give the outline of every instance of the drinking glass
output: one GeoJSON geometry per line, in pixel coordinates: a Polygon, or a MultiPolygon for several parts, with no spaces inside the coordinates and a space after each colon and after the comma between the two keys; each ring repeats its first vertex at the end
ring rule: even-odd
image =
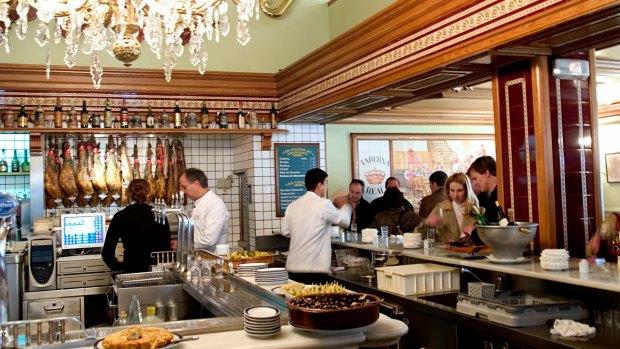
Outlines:
{"type": "Polygon", "coordinates": [[[436,233],[436,229],[434,228],[428,228],[426,231],[427,235],[427,239],[431,248],[433,247],[433,244],[435,240],[436,233]]]}
{"type": "Polygon", "coordinates": [[[219,258],[215,259],[214,259],[212,263],[213,277],[217,279],[222,279],[223,277],[224,260],[219,258]]]}
{"type": "Polygon", "coordinates": [[[351,225],[351,229],[350,229],[352,233],[357,233],[357,225],[356,223],[352,223],[351,225]]]}
{"type": "Polygon", "coordinates": [[[388,236],[388,226],[381,226],[380,229],[381,237],[383,238],[387,238],[388,236]]]}
{"type": "Polygon", "coordinates": [[[212,262],[209,260],[203,260],[201,263],[201,273],[202,281],[203,285],[208,284],[211,280],[211,266],[212,262]]]}

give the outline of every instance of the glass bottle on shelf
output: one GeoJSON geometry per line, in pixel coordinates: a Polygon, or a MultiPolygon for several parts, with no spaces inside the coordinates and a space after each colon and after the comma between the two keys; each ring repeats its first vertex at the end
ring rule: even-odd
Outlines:
{"type": "Polygon", "coordinates": [[[110,107],[110,103],[109,99],[106,99],[105,103],[104,114],[104,127],[107,128],[112,128],[113,124],[113,113],[111,108],[110,107]]]}
{"type": "Polygon", "coordinates": [[[170,124],[170,122],[168,114],[164,111],[163,111],[159,119],[159,127],[162,128],[169,128],[170,124]]]}
{"type": "Polygon", "coordinates": [[[12,111],[11,110],[7,110],[5,117],[4,127],[8,128],[12,128],[16,127],[16,122],[15,117],[12,111]]]}
{"type": "Polygon", "coordinates": [[[120,127],[123,128],[129,128],[129,121],[128,110],[126,107],[125,101],[123,98],[122,105],[120,112],[120,127]]]}
{"type": "Polygon", "coordinates": [[[54,127],[57,128],[62,128],[63,126],[63,118],[62,107],[60,104],[60,99],[61,98],[57,97],[56,105],[54,109],[54,127]]]}
{"type": "Polygon", "coordinates": [[[182,126],[183,119],[179,105],[178,101],[175,101],[175,105],[173,113],[174,113],[174,128],[181,128],[182,126]]]}
{"type": "Polygon", "coordinates": [[[245,129],[245,124],[246,120],[244,112],[240,109],[239,110],[237,114],[237,118],[238,128],[241,129],[245,129]]]}
{"type": "Polygon", "coordinates": [[[88,128],[90,116],[87,109],[86,102],[87,101],[83,100],[82,107],[82,109],[80,113],[80,127],[83,128],[88,128]]]}
{"type": "Polygon", "coordinates": [[[78,119],[77,112],[74,107],[71,107],[68,117],[68,128],[78,128],[78,119]]]}
{"type": "Polygon", "coordinates": [[[45,118],[46,120],[45,112],[41,105],[40,105],[34,110],[33,117],[34,127],[44,127],[45,125],[45,118]]]}
{"type": "Polygon", "coordinates": [[[158,324],[162,322],[160,318],[155,315],[157,309],[153,306],[148,306],[147,309],[146,314],[147,314],[142,321],[142,324],[158,324]]]}
{"type": "Polygon", "coordinates": [[[220,128],[224,128],[224,129],[228,128],[228,117],[226,112],[223,108],[218,114],[219,118],[219,124],[220,128]]]}
{"type": "Polygon", "coordinates": [[[148,108],[146,118],[146,128],[154,128],[155,126],[155,119],[153,115],[152,110],[150,106],[148,106],[148,108]]]}
{"type": "Polygon", "coordinates": [[[11,172],[20,172],[20,164],[17,155],[17,149],[14,149],[14,153],[13,158],[11,162],[11,172]]]}
{"type": "Polygon", "coordinates": [[[20,110],[17,116],[17,127],[22,128],[27,128],[28,126],[28,115],[26,111],[25,106],[22,101],[21,107],[20,105],[20,110]]]}
{"type": "Polygon", "coordinates": [[[275,106],[275,104],[272,104],[272,107],[270,112],[271,128],[272,129],[276,129],[277,127],[277,112],[275,106]]]}
{"type": "Polygon", "coordinates": [[[8,165],[6,161],[6,156],[5,149],[2,149],[0,156],[0,173],[4,173],[8,172],[8,165]]]}
{"type": "Polygon", "coordinates": [[[202,103],[201,114],[201,120],[202,128],[206,128],[205,129],[209,127],[209,119],[208,115],[209,111],[206,105],[206,102],[203,101],[202,103]]]}
{"type": "Polygon", "coordinates": [[[23,161],[21,165],[21,172],[29,172],[30,170],[30,165],[28,157],[28,150],[25,150],[24,153],[24,157],[23,161]]]}

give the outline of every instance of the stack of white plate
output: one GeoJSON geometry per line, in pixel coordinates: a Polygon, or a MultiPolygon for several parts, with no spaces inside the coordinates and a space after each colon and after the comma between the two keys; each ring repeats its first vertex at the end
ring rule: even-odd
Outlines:
{"type": "Polygon", "coordinates": [[[362,242],[365,243],[370,243],[374,242],[374,239],[377,238],[378,230],[374,228],[367,228],[362,230],[362,242]]]}
{"type": "Polygon", "coordinates": [[[563,249],[544,249],[541,254],[540,263],[542,268],[548,270],[567,270],[569,267],[569,261],[570,257],[568,251],[563,249]]]}
{"type": "Polygon", "coordinates": [[[255,270],[261,269],[263,268],[267,268],[267,263],[259,262],[255,263],[243,263],[238,265],[237,268],[237,272],[238,276],[247,277],[254,277],[255,275],[255,270]]]}
{"type": "Polygon", "coordinates": [[[288,280],[288,273],[286,268],[264,268],[255,270],[255,280],[258,285],[273,285],[286,283],[288,280]]]}
{"type": "Polygon", "coordinates": [[[257,306],[244,309],[244,328],[247,334],[253,337],[270,337],[279,333],[281,328],[280,321],[280,310],[274,307],[268,306],[257,306]]]}
{"type": "Polygon", "coordinates": [[[421,246],[422,242],[422,238],[421,233],[406,233],[404,234],[403,235],[403,247],[406,248],[418,248],[421,246]]]}

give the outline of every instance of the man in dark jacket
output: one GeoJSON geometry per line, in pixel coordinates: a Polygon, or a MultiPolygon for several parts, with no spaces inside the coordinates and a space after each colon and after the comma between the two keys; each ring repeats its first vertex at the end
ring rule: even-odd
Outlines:
{"type": "MultiPolygon", "coordinates": [[[[384,195],[375,199],[371,203],[371,208],[373,217],[377,214],[390,208],[387,203],[385,197],[385,192],[384,195]]],[[[395,177],[389,177],[386,181],[385,186],[386,190],[390,188],[396,188],[400,190],[400,184],[399,180],[395,177]]],[[[408,200],[404,199],[402,206],[403,210],[408,211],[414,211],[412,204],[408,200]]]]}
{"type": "Polygon", "coordinates": [[[419,210],[419,215],[424,218],[428,217],[428,216],[436,205],[443,201],[447,199],[444,186],[445,182],[448,177],[446,173],[442,171],[436,171],[430,175],[429,180],[431,190],[431,194],[422,198],[419,210]]]}
{"type": "Polygon", "coordinates": [[[496,223],[499,221],[498,214],[498,209],[496,203],[498,199],[497,192],[496,162],[494,158],[490,156],[483,156],[476,159],[471,165],[468,171],[470,174],[473,185],[477,185],[481,190],[478,197],[480,207],[484,209],[484,217],[491,223],[496,223]]]}

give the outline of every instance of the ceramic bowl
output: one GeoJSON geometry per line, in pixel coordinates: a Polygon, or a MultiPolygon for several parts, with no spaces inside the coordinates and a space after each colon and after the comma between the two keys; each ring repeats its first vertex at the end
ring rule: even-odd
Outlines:
{"type": "Polygon", "coordinates": [[[288,300],[289,320],[293,326],[305,329],[320,330],[339,330],[355,328],[366,326],[375,322],[379,316],[379,306],[381,299],[376,295],[361,293],[356,293],[336,294],[330,293],[296,297],[288,300]],[[332,309],[318,308],[322,304],[340,304],[342,307],[338,309],[332,309]]]}

